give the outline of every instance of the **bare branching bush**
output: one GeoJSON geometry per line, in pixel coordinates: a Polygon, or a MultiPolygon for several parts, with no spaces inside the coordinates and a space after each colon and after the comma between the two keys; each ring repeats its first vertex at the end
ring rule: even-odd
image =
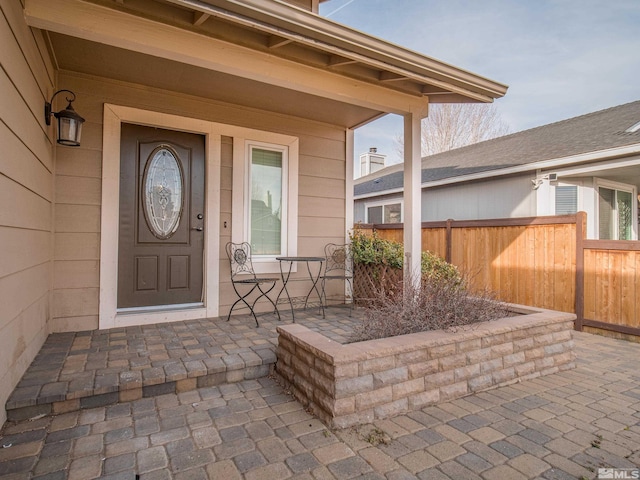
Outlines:
{"type": "Polygon", "coordinates": [[[509,312],[506,305],[496,299],[495,295],[488,291],[470,293],[466,287],[469,283],[458,278],[423,275],[419,286],[415,286],[418,282],[404,282],[401,287],[376,291],[375,297],[365,309],[362,322],[355,327],[350,342],[356,342],[432,330],[451,329],[508,316],[509,312]]]}

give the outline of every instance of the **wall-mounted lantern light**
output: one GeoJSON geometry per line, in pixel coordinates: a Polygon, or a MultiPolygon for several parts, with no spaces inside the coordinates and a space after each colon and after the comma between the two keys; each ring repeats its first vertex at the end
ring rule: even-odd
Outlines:
{"type": "Polygon", "coordinates": [[[53,94],[50,102],[45,102],[45,120],[47,125],[51,125],[51,115],[55,116],[58,120],[57,143],[67,146],[80,146],[82,125],[85,120],[72,108],[72,103],[76,98],[75,94],[71,91],[67,90],[59,90],[53,94]],[[72,95],[72,98],[67,97],[68,106],[65,109],[58,112],[52,112],[52,103],[55,96],[62,92],[66,92],[72,95]]]}

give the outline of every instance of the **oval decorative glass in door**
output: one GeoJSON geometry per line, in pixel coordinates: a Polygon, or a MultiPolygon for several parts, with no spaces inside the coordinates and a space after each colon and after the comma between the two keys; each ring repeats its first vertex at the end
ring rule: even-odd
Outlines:
{"type": "Polygon", "coordinates": [[[178,227],[182,211],[184,190],[182,170],[175,154],[168,147],[162,147],[155,150],[148,161],[145,170],[143,181],[143,198],[144,211],[147,223],[154,235],[161,239],[167,239],[171,237],[178,227]]]}

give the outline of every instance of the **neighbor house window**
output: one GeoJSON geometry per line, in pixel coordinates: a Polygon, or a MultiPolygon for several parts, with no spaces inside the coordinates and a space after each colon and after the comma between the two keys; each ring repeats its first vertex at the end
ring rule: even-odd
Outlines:
{"type": "Polygon", "coordinates": [[[576,214],[578,207],[578,201],[577,199],[578,187],[574,185],[569,186],[555,186],[555,214],[557,215],[576,214]]]}
{"type": "Polygon", "coordinates": [[[275,257],[297,255],[297,233],[298,217],[297,212],[298,138],[265,132],[255,132],[256,140],[237,137],[233,139],[233,176],[231,238],[234,243],[247,242],[251,244],[254,268],[256,272],[271,273],[279,272],[279,264],[275,257]]]}
{"type": "Polygon", "coordinates": [[[390,203],[388,204],[377,204],[367,205],[366,211],[367,213],[367,217],[366,222],[375,224],[390,223],[402,223],[402,203],[390,203]]]}
{"type": "Polygon", "coordinates": [[[635,192],[632,190],[624,190],[602,185],[598,187],[598,221],[599,239],[608,240],[630,240],[634,239],[634,206],[635,192]]]}

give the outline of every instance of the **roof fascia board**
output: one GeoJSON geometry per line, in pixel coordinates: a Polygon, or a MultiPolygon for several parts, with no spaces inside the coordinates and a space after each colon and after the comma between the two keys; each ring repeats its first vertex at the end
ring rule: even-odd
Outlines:
{"type": "MultiPolygon", "coordinates": [[[[640,143],[628,146],[619,147],[554,159],[520,165],[512,167],[491,170],[460,176],[422,183],[420,187],[425,188],[461,183],[494,177],[529,172],[527,171],[545,170],[599,160],[608,161],[607,168],[613,168],[633,165],[638,163],[638,158],[628,159],[611,162],[610,159],[627,156],[640,154],[640,143]]],[[[354,199],[361,199],[392,194],[402,192],[402,187],[382,191],[356,195],[354,199]]],[[[574,173],[589,172],[589,167],[576,168],[574,173]]],[[[562,169],[562,173],[569,174],[571,170],[562,169]]],[[[601,166],[596,169],[602,169],[603,164],[596,164],[601,166]]]]}
{"type": "Polygon", "coordinates": [[[640,156],[637,155],[632,157],[621,159],[616,161],[606,160],[602,162],[592,163],[582,166],[578,166],[571,168],[558,168],[556,173],[560,173],[563,176],[572,176],[592,173],[604,170],[629,167],[639,165],[640,163],[640,156]]]}
{"type": "Polygon", "coordinates": [[[26,21],[30,26],[167,59],[258,81],[382,112],[402,114],[426,108],[428,98],[408,94],[295,62],[176,27],[100,5],[77,0],[26,0],[24,10],[26,21]]]}
{"type": "Polygon", "coordinates": [[[382,191],[356,195],[354,197],[355,200],[370,198],[375,197],[382,197],[393,194],[402,193],[404,189],[401,187],[398,188],[390,189],[382,191]]]}
{"type": "MultiPolygon", "coordinates": [[[[236,12],[252,12],[251,18],[245,18],[254,28],[266,29],[272,33],[333,53],[412,79],[429,83],[483,102],[488,102],[505,95],[508,87],[500,83],[364,33],[337,23],[313,13],[277,1],[251,0],[211,0],[207,2],[196,0],[166,0],[172,3],[219,16],[223,15],[227,16],[232,8],[236,12]],[[256,16],[267,19],[269,23],[258,23],[252,20],[256,16]],[[271,24],[282,25],[284,29],[274,29],[271,24]]],[[[234,21],[242,21],[241,17],[236,17],[234,21]]]]}

